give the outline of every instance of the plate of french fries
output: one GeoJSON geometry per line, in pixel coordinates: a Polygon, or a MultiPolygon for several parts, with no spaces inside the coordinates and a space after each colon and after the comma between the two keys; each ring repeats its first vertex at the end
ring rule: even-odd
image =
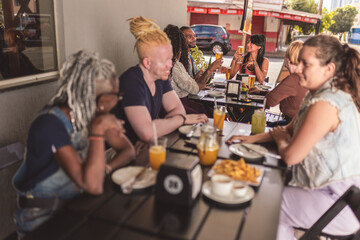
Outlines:
{"type": "Polygon", "coordinates": [[[249,164],[245,163],[244,159],[242,158],[237,161],[228,159],[222,160],[217,160],[212,168],[208,173],[209,178],[214,174],[223,174],[229,176],[235,180],[238,181],[244,182],[250,185],[255,186],[259,186],[263,177],[264,173],[264,169],[262,166],[249,164]]]}

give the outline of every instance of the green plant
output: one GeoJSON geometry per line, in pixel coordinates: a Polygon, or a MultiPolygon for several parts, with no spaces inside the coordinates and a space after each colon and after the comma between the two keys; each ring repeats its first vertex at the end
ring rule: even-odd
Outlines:
{"type": "Polygon", "coordinates": [[[194,48],[191,48],[191,55],[194,60],[196,65],[198,68],[199,69],[205,71],[208,67],[209,63],[206,62],[204,56],[203,57],[203,52],[201,50],[200,51],[196,45],[194,48]]]}

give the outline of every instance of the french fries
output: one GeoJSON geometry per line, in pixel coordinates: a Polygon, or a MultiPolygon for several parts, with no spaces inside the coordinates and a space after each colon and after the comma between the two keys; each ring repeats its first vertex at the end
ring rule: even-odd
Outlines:
{"type": "Polygon", "coordinates": [[[258,183],[257,178],[261,174],[259,170],[255,167],[251,167],[250,165],[246,164],[243,158],[242,158],[238,161],[230,160],[228,159],[224,160],[219,164],[215,165],[212,169],[216,172],[215,173],[228,175],[229,176],[236,180],[247,181],[255,183],[258,183]]]}

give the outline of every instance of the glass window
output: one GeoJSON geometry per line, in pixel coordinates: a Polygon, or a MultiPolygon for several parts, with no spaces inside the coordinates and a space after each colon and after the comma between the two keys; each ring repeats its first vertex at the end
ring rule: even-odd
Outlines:
{"type": "Polygon", "coordinates": [[[2,0],[0,3],[0,80],[4,80],[49,72],[57,71],[57,61],[55,35],[55,30],[53,5],[53,1],[47,0],[2,0]]]}
{"type": "Polygon", "coordinates": [[[202,31],[205,33],[216,33],[216,27],[210,26],[202,26],[202,31]]]}

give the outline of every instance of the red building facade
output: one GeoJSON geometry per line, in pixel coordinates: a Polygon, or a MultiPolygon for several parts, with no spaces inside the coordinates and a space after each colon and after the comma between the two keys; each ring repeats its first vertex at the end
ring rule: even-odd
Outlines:
{"type": "MultiPolygon", "coordinates": [[[[253,16],[252,23],[252,34],[264,34],[267,40],[266,49],[267,52],[275,52],[284,40],[288,26],[293,25],[316,24],[321,15],[317,15],[308,13],[284,9],[282,5],[282,0],[254,0],[253,16]]],[[[239,32],[243,11],[243,2],[227,0],[221,1],[211,1],[213,2],[197,0],[198,1],[188,1],[188,5],[187,9],[188,15],[188,25],[199,24],[209,24],[220,25],[226,28],[230,34],[230,37],[233,49],[236,49],[242,42],[242,33],[239,32]]]]}

